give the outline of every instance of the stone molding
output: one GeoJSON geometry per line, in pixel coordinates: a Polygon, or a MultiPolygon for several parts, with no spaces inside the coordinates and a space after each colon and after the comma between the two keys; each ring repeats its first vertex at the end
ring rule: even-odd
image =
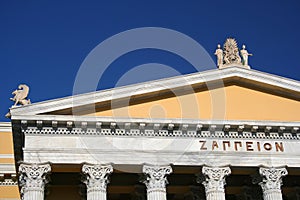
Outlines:
{"type": "Polygon", "coordinates": [[[263,191],[263,193],[267,193],[272,192],[279,193],[281,196],[281,192],[282,178],[288,174],[287,169],[283,167],[279,168],[269,167],[271,168],[265,167],[260,167],[259,172],[260,174],[263,178],[262,182],[259,183],[263,191]]]}
{"type": "Polygon", "coordinates": [[[0,122],[0,132],[11,132],[12,131],[11,127],[11,123],[9,122],[0,122]]]}
{"type": "Polygon", "coordinates": [[[0,166],[0,172],[4,174],[12,174],[16,173],[16,171],[15,164],[13,163],[9,164],[5,163],[1,163],[0,166]]]}
{"type": "Polygon", "coordinates": [[[207,196],[210,193],[214,192],[215,193],[224,193],[224,187],[226,184],[225,177],[231,174],[231,171],[229,167],[213,167],[203,166],[202,171],[203,176],[204,174],[204,179],[202,182],[203,186],[204,185],[207,196]]]}
{"type": "Polygon", "coordinates": [[[262,122],[260,123],[246,122],[224,121],[223,124],[220,122],[210,124],[206,121],[194,121],[194,123],[184,123],[184,119],[182,124],[176,121],[176,123],[163,123],[167,120],[161,120],[161,123],[154,122],[150,123],[146,121],[145,122],[138,120],[131,119],[131,122],[122,121],[122,122],[114,121],[116,122],[110,122],[106,120],[94,122],[87,121],[56,121],[30,120],[30,124],[26,119],[19,122],[23,133],[27,135],[87,135],[96,136],[100,135],[104,136],[145,137],[180,137],[203,138],[228,138],[239,139],[243,138],[248,139],[273,139],[300,140],[300,133],[299,129],[300,123],[293,124],[289,123],[285,125],[284,123],[279,124],[277,123],[266,123],[262,122]],[[59,128],[57,124],[60,124],[59,128]]]}
{"type": "Polygon", "coordinates": [[[170,165],[165,166],[145,165],[144,164],[142,172],[146,175],[146,179],[142,182],[146,184],[148,194],[152,192],[161,192],[165,193],[166,191],[166,186],[168,183],[167,179],[167,175],[171,174],[172,173],[172,169],[170,165]]]}
{"type": "Polygon", "coordinates": [[[82,172],[86,175],[86,179],[84,181],[85,185],[86,184],[88,192],[94,191],[92,192],[99,191],[107,193],[106,192],[107,184],[109,183],[108,176],[113,172],[113,168],[112,165],[107,165],[89,164],[84,164],[82,168],[82,172]]]}

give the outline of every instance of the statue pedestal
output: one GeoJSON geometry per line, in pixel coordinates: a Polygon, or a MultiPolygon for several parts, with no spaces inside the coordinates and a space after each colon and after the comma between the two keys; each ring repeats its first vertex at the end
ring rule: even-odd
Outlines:
{"type": "Polygon", "coordinates": [[[220,66],[219,65],[219,69],[222,69],[232,67],[239,67],[247,69],[250,69],[250,66],[249,65],[245,65],[234,63],[230,64],[224,64],[220,66]]]}

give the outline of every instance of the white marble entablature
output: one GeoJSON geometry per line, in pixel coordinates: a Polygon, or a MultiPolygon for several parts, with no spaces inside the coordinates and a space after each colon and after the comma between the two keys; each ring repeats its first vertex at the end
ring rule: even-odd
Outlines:
{"type": "Polygon", "coordinates": [[[172,119],[138,119],[102,117],[85,117],[41,115],[37,116],[15,116],[13,123],[15,127],[19,127],[20,134],[25,134],[25,143],[23,149],[25,162],[72,163],[76,164],[84,162],[105,164],[112,163],[119,165],[140,165],[144,163],[153,163],[159,165],[170,163],[177,165],[207,165],[212,164],[238,166],[258,166],[263,165],[297,167],[300,162],[300,154],[295,150],[300,148],[299,122],[240,121],[172,119]]]}

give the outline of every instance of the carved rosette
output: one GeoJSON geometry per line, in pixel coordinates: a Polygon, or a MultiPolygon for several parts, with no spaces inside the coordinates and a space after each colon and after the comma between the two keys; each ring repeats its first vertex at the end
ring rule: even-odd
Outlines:
{"type": "Polygon", "coordinates": [[[264,178],[263,179],[259,184],[261,187],[263,191],[265,199],[271,199],[276,197],[271,197],[275,195],[277,196],[276,199],[282,199],[281,189],[282,181],[282,177],[286,176],[288,173],[286,169],[287,168],[278,168],[270,167],[272,168],[261,167],[259,170],[260,175],[264,178]]]}
{"type": "Polygon", "coordinates": [[[46,163],[42,164],[36,164],[24,163],[19,166],[19,171],[20,175],[19,177],[20,185],[22,188],[21,190],[22,196],[24,200],[31,199],[39,200],[44,198],[44,189],[45,185],[48,181],[46,177],[47,174],[51,171],[51,167],[50,164],[46,163]]]}
{"type": "Polygon", "coordinates": [[[148,192],[160,191],[165,193],[166,191],[166,186],[168,183],[167,178],[166,176],[172,173],[172,169],[171,166],[156,166],[144,165],[143,168],[143,173],[146,174],[147,177],[145,181],[144,182],[147,188],[147,192],[150,193],[148,192]]]}
{"type": "Polygon", "coordinates": [[[84,182],[85,183],[87,187],[88,193],[92,191],[101,191],[106,193],[107,184],[109,183],[108,177],[113,171],[113,167],[110,165],[98,165],[88,164],[84,164],[82,168],[82,172],[86,175],[86,178],[84,182]]]}
{"type": "MultiPolygon", "coordinates": [[[[229,167],[210,167],[204,166],[202,169],[202,173],[205,177],[205,180],[201,183],[204,185],[207,197],[210,193],[218,192],[216,193],[224,193],[224,187],[226,184],[225,177],[231,174],[231,171],[229,167]]],[[[225,193],[224,196],[225,198],[225,193]]]]}

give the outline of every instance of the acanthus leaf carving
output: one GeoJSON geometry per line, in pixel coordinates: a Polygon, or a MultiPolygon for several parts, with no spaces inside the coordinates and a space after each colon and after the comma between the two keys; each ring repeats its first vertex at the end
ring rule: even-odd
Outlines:
{"type": "Polygon", "coordinates": [[[206,192],[207,193],[219,191],[224,192],[224,187],[226,183],[225,178],[227,176],[231,174],[231,171],[229,167],[213,167],[203,166],[202,171],[203,176],[204,174],[204,179],[202,182],[203,186],[204,185],[206,192]]]}
{"type": "Polygon", "coordinates": [[[91,189],[96,190],[94,189],[105,190],[106,192],[107,184],[109,183],[108,176],[113,172],[113,168],[112,165],[106,165],[88,164],[84,164],[82,168],[82,172],[86,175],[86,180],[85,178],[84,182],[86,185],[88,190],[91,189]]]}
{"type": "Polygon", "coordinates": [[[147,188],[147,190],[157,189],[161,190],[165,190],[166,186],[168,183],[167,179],[167,175],[171,174],[172,173],[172,169],[171,166],[160,166],[144,165],[143,168],[143,172],[146,176],[146,179],[142,182],[144,182],[147,188]]]}
{"type": "Polygon", "coordinates": [[[49,163],[38,164],[36,163],[30,164],[32,163],[23,163],[19,166],[19,170],[20,176],[19,175],[20,186],[22,187],[21,191],[21,195],[24,196],[25,194],[26,193],[31,191],[35,192],[41,192],[43,195],[45,184],[49,183],[48,182],[47,175],[51,170],[51,167],[49,163]]]}
{"type": "Polygon", "coordinates": [[[262,167],[259,170],[260,175],[264,178],[263,179],[259,184],[262,188],[263,192],[266,192],[270,190],[276,190],[280,191],[281,189],[282,182],[282,178],[288,174],[288,173],[285,167],[280,168],[270,167],[272,168],[262,167]]]}

